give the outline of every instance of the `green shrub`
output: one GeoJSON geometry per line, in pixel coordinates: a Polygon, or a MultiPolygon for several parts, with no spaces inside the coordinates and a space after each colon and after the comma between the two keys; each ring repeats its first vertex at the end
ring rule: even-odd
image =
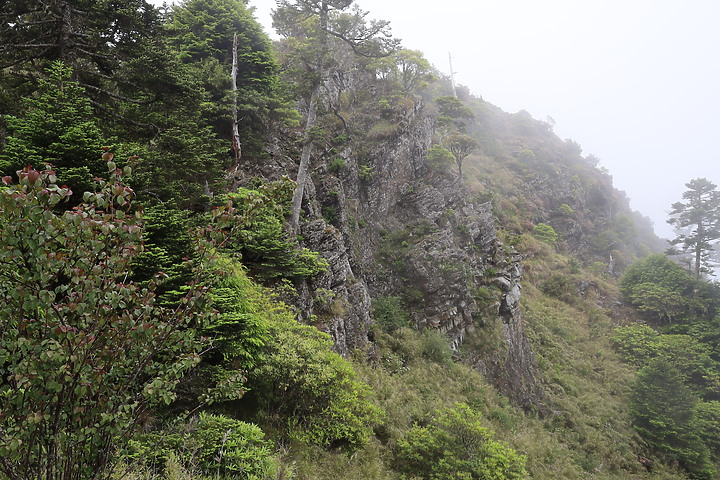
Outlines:
{"type": "Polygon", "coordinates": [[[422,357],[430,361],[440,364],[449,365],[452,361],[452,351],[450,347],[448,338],[440,332],[434,329],[426,329],[421,337],[422,341],[422,357]]]}
{"type": "Polygon", "coordinates": [[[330,162],[328,169],[332,174],[337,174],[343,170],[347,167],[347,162],[341,157],[337,157],[330,162]]]}
{"type": "Polygon", "coordinates": [[[555,273],[541,283],[540,287],[541,291],[547,295],[557,298],[564,301],[571,301],[576,293],[576,289],[570,278],[563,274],[555,273]]]}
{"type": "Polygon", "coordinates": [[[714,305],[711,292],[707,292],[696,282],[691,273],[685,270],[677,264],[663,255],[658,254],[649,256],[630,265],[626,270],[620,280],[621,291],[628,301],[639,310],[646,313],[653,319],[662,322],[670,322],[691,319],[693,312],[712,312],[714,305]]]}
{"type": "Polygon", "coordinates": [[[714,396],[720,389],[720,366],[717,361],[713,359],[711,348],[688,335],[666,334],[662,335],[645,325],[633,325],[617,328],[613,339],[615,348],[630,362],[644,367],[655,359],[661,358],[671,363],[681,376],[684,383],[690,386],[702,396],[714,396]]]}
{"type": "Polygon", "coordinates": [[[494,433],[482,425],[482,416],[466,404],[457,404],[453,407],[443,410],[437,414],[427,426],[414,425],[398,443],[396,462],[398,470],[413,478],[428,480],[460,479],[465,480],[517,480],[527,478],[525,467],[525,458],[509,447],[493,439],[494,433]]]}
{"type": "Polygon", "coordinates": [[[557,244],[559,240],[559,235],[555,231],[552,226],[548,225],[544,223],[540,223],[535,225],[533,229],[533,235],[540,240],[548,244],[553,246],[557,244]]]}
{"type": "Polygon", "coordinates": [[[372,179],[374,176],[374,171],[372,167],[368,165],[359,165],[358,169],[358,173],[360,180],[364,181],[368,181],[372,179]]]}
{"type": "Polygon", "coordinates": [[[205,342],[192,327],[203,323],[208,315],[201,286],[214,271],[214,260],[203,254],[215,251],[218,230],[210,225],[198,237],[196,278],[177,307],[170,309],[155,304],[154,281],[144,287],[127,279],[129,266],[142,245],[142,221],[129,202],[133,191],[125,186],[113,165],[109,181],[98,181],[97,192],[84,194],[85,202],[70,210],[59,209],[72,192],[55,184],[55,173],[24,168],[18,181],[0,189],[0,389],[0,470],[12,478],[94,478],[105,473],[110,452],[123,445],[128,433],[147,412],[174,399],[174,390],[182,375],[196,365],[205,342]]]}
{"type": "Polygon", "coordinates": [[[566,216],[570,216],[571,214],[575,213],[575,210],[567,204],[563,203],[558,209],[559,213],[562,215],[566,216]]]}
{"type": "Polygon", "coordinates": [[[215,475],[222,479],[252,480],[269,477],[274,474],[277,467],[271,444],[258,426],[224,416],[201,412],[198,417],[192,417],[189,422],[176,421],[163,430],[141,435],[132,441],[128,450],[127,456],[149,464],[162,470],[166,469],[170,460],[178,461],[185,469],[197,469],[207,475],[215,475]]]}
{"type": "Polygon", "coordinates": [[[430,169],[436,171],[446,171],[455,163],[455,156],[448,149],[441,145],[433,145],[428,151],[425,158],[425,162],[430,169]]]}
{"type": "Polygon", "coordinates": [[[409,326],[410,322],[410,316],[404,306],[400,297],[394,296],[385,296],[374,300],[372,303],[372,318],[387,332],[391,333],[399,328],[409,326]]]}
{"type": "Polygon", "coordinates": [[[628,361],[637,365],[644,365],[657,354],[659,339],[659,333],[649,326],[640,324],[619,327],[614,331],[613,344],[616,350],[628,361]]]}
{"type": "Polygon", "coordinates": [[[381,412],[371,400],[371,390],[367,385],[359,381],[350,363],[332,351],[332,342],[329,336],[314,327],[297,323],[288,309],[280,310],[270,328],[271,336],[264,349],[262,363],[249,372],[251,390],[262,410],[272,419],[279,419],[280,424],[276,425],[288,437],[305,443],[328,447],[340,447],[352,451],[366,444],[372,433],[373,426],[379,421],[381,412]]]}

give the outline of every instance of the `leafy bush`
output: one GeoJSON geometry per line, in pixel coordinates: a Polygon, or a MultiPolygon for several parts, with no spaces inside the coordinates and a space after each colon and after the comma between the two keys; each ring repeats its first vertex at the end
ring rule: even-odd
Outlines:
{"type": "Polygon", "coordinates": [[[397,469],[411,477],[426,480],[462,479],[467,480],[513,480],[527,478],[525,467],[525,458],[506,445],[493,440],[493,432],[483,426],[481,415],[466,404],[456,404],[455,406],[439,412],[427,426],[416,426],[410,429],[404,437],[399,440],[396,459],[397,469]]]}
{"type": "Polygon", "coordinates": [[[433,145],[428,151],[425,158],[425,162],[431,170],[438,171],[447,171],[455,163],[455,157],[450,150],[441,145],[433,145]]]}
{"type": "Polygon", "coordinates": [[[533,229],[533,235],[540,240],[548,244],[553,246],[557,244],[559,240],[559,235],[555,231],[552,226],[548,225],[544,223],[540,223],[535,225],[533,229]]]}
{"type": "Polygon", "coordinates": [[[188,470],[199,470],[204,474],[228,480],[251,480],[268,478],[273,475],[277,467],[270,442],[264,439],[265,435],[258,426],[224,416],[203,412],[197,417],[191,418],[187,423],[180,420],[174,422],[164,429],[139,436],[131,441],[127,456],[165,471],[169,460],[175,460],[188,470]]]}
{"type": "Polygon", "coordinates": [[[649,256],[630,265],[626,270],[620,280],[621,291],[630,303],[641,311],[649,314],[651,318],[663,322],[681,321],[692,318],[692,312],[704,312],[708,314],[714,310],[714,303],[711,292],[706,292],[690,273],[663,255],[658,254],[649,256]]]}
{"type": "Polygon", "coordinates": [[[263,350],[261,363],[249,372],[249,376],[252,393],[262,409],[272,419],[280,419],[281,424],[277,425],[288,437],[306,443],[329,447],[340,447],[352,451],[366,444],[372,432],[372,427],[380,420],[380,411],[372,401],[370,388],[358,380],[351,364],[332,351],[332,342],[329,336],[313,327],[296,323],[290,311],[277,304],[274,319],[270,326],[270,337],[263,350]]]}
{"type": "Polygon", "coordinates": [[[409,314],[402,303],[401,297],[393,296],[385,296],[374,300],[372,303],[372,318],[387,332],[391,333],[399,328],[409,326],[410,318],[409,314]]]}
{"type": "Polygon", "coordinates": [[[157,280],[143,287],[126,279],[130,263],[141,247],[142,217],[131,208],[132,190],[121,183],[120,173],[110,161],[111,180],[99,182],[97,192],[84,194],[85,201],[73,210],[58,212],[57,206],[72,193],[56,185],[54,172],[39,172],[27,167],[21,172],[19,184],[12,185],[9,177],[2,178],[7,187],[0,190],[0,311],[0,467],[9,478],[93,478],[104,473],[111,452],[122,443],[147,409],[173,401],[175,386],[184,373],[198,363],[201,344],[190,324],[202,324],[207,314],[199,282],[212,266],[208,262],[221,233],[210,226],[198,235],[197,271],[195,286],[189,286],[177,308],[169,309],[156,305],[154,291],[157,280]]]}
{"type": "Polygon", "coordinates": [[[657,354],[660,334],[648,325],[636,324],[637,325],[623,326],[619,327],[615,330],[613,338],[613,343],[616,350],[625,357],[625,359],[636,365],[644,365],[657,354]]]}

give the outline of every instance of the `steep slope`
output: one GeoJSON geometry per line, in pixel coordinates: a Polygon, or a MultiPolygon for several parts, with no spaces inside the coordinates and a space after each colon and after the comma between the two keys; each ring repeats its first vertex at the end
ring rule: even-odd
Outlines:
{"type": "MultiPolygon", "coordinates": [[[[564,474],[545,467],[539,457],[550,454],[493,420],[496,430],[531,456],[535,478],[624,478],[643,469],[633,456],[644,451],[634,438],[627,413],[629,387],[633,374],[612,351],[610,339],[614,326],[633,316],[622,305],[614,280],[635,257],[663,248],[647,220],[630,209],[627,197],[612,186],[612,179],[593,156],[582,157],[579,145],[557,138],[550,124],[533,119],[525,113],[508,114],[488,103],[461,92],[461,102],[474,113],[466,131],[480,144],[464,161],[464,177],[459,180],[455,163],[436,163],[429,152],[444,141],[443,123],[436,100],[449,90],[444,82],[422,92],[403,92],[365,67],[326,80],[326,91],[337,93],[322,104],[316,147],[304,201],[300,235],[304,247],[320,252],[329,262],[329,271],[296,286],[299,295],[287,299],[297,306],[304,320],[333,335],[336,350],[346,356],[361,348],[385,363],[386,355],[377,334],[403,325],[442,332],[456,357],[483,374],[489,383],[514,405],[538,417],[560,447],[569,450],[564,474]],[[394,305],[389,312],[378,306],[394,305]]],[[[295,176],[298,133],[290,131],[277,136],[276,145],[268,149],[271,160],[246,164],[246,175],[276,178],[286,173],[295,176]]]]}
{"type": "MultiPolygon", "coordinates": [[[[312,56],[312,34],[305,42],[279,44],[288,91],[280,92],[273,69],[265,70],[269,96],[259,103],[277,109],[272,119],[249,103],[245,106],[257,116],[242,159],[235,158],[227,187],[191,174],[190,164],[217,179],[224,171],[192,160],[211,157],[187,145],[167,150],[167,164],[192,152],[166,174],[187,177],[193,189],[168,189],[167,198],[185,199],[204,192],[186,207],[195,209],[195,218],[173,207],[148,205],[144,260],[133,271],[148,278],[160,268],[176,275],[160,299],[172,303],[183,282],[180,262],[190,249],[189,224],[209,221],[201,212],[232,199],[238,215],[235,236],[223,245],[226,264],[211,283],[211,302],[218,313],[201,334],[214,340],[198,368],[179,386],[180,399],[167,410],[158,407],[147,420],[150,440],[140,460],[164,462],[165,451],[153,447],[153,441],[196,435],[198,418],[172,418],[178,411],[204,411],[199,420],[207,429],[208,411],[229,416],[215,430],[207,462],[222,456],[229,430],[248,420],[263,452],[254,461],[282,464],[277,477],[305,479],[404,479],[403,474],[430,477],[433,467],[412,462],[410,444],[415,433],[467,427],[489,439],[495,431],[501,443],[491,444],[518,465],[526,463],[530,478],[608,479],[647,478],[635,455],[651,456],[654,451],[634,434],[628,407],[636,370],[613,351],[613,329],[636,315],[622,304],[616,278],[633,258],[663,248],[645,219],[630,210],[626,196],[612,187],[612,178],[574,142],[558,139],[550,123],[534,120],[525,111],[510,115],[460,89],[460,98],[451,97],[447,81],[432,81],[433,74],[420,53],[403,50],[388,56],[366,51],[364,57],[341,41],[325,38],[332,47],[312,56]],[[283,216],[294,187],[284,176],[297,178],[302,151],[311,153],[299,228],[283,232],[283,216]],[[287,68],[299,44],[311,68],[287,68]],[[198,405],[198,395],[218,380],[224,387],[198,405]],[[292,124],[296,113],[315,118],[305,129],[292,124]],[[298,112],[279,111],[288,97],[294,96],[298,112]],[[453,153],[452,139],[472,148],[453,153]],[[260,146],[266,135],[273,139],[263,153],[260,146]],[[454,414],[462,421],[446,422],[454,414]]],[[[151,155],[138,160],[137,179],[150,179],[151,155]]],[[[682,478],[681,472],[657,463],[658,478],[682,478]]],[[[217,96],[212,118],[228,124],[217,96]]],[[[194,471],[195,452],[184,451],[184,467],[194,471]]],[[[263,40],[259,61],[269,69],[267,46],[263,40]]],[[[182,129],[167,134],[173,139],[189,139],[182,129]]],[[[139,181],[141,198],[155,192],[143,187],[148,180],[139,181]]],[[[464,451],[456,445],[446,455],[459,457],[464,451]]],[[[217,142],[216,157],[229,164],[217,142]]],[[[314,27],[290,23],[288,30],[314,27]]],[[[194,2],[200,12],[210,4],[194,2]]],[[[521,466],[515,479],[526,476],[521,466]]]]}
{"type": "MultiPolygon", "coordinates": [[[[326,134],[324,149],[312,163],[312,179],[307,188],[301,233],[305,247],[320,252],[330,263],[329,271],[300,286],[300,294],[294,301],[302,310],[305,320],[332,334],[338,351],[344,354],[371,345],[370,298],[400,297],[415,327],[436,329],[445,334],[454,349],[458,349],[469,332],[500,331],[501,343],[474,356],[474,362],[513,403],[546,412],[534,355],[524,331],[521,304],[522,257],[534,254],[522,244],[537,224],[551,224],[563,240],[556,247],[576,256],[580,263],[613,273],[638,253],[656,248],[658,242],[646,225],[637,226],[625,196],[613,188],[610,176],[584,157],[575,143],[558,139],[546,123],[537,121],[522,113],[509,115],[479,99],[466,98],[476,113],[470,132],[481,142],[477,154],[468,157],[464,182],[459,181],[454,167],[434,165],[426,159],[429,148],[437,142],[436,113],[431,93],[426,100],[412,93],[400,95],[389,86],[378,88],[378,80],[367,71],[355,72],[351,82],[355,101],[342,110],[343,126],[331,115],[320,118],[326,134]],[[645,238],[651,246],[638,245],[645,238]]],[[[281,152],[292,151],[292,145],[277,145],[274,160],[247,166],[254,174],[269,177],[296,169],[293,161],[281,152]]],[[[330,79],[327,87],[329,91],[342,90],[336,79],[330,79]]]]}

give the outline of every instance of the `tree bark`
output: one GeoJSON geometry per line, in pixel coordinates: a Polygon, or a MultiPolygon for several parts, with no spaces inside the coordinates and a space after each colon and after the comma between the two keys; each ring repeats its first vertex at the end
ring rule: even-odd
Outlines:
{"type": "Polygon", "coordinates": [[[702,255],[703,251],[702,244],[705,238],[705,233],[704,229],[703,220],[699,220],[698,227],[696,235],[697,237],[697,242],[695,254],[695,276],[696,280],[700,280],[701,275],[701,271],[702,255]]]}
{"type": "Polygon", "coordinates": [[[291,217],[289,222],[291,231],[297,234],[300,230],[300,222],[299,220],[307,177],[311,154],[312,154],[312,139],[310,136],[310,131],[316,122],[317,116],[317,108],[324,76],[324,61],[326,53],[328,15],[329,7],[325,2],[321,2],[319,17],[321,34],[317,52],[317,76],[313,81],[311,93],[309,100],[308,111],[305,127],[305,135],[296,182],[296,187],[293,195],[291,211],[291,217]]]}
{"type": "Polygon", "coordinates": [[[239,161],[242,155],[240,138],[238,126],[237,87],[238,59],[237,50],[238,52],[238,36],[235,32],[233,40],[233,60],[231,76],[232,78],[232,97],[233,101],[232,106],[232,146],[235,160],[239,161]]]}
{"type": "Polygon", "coordinates": [[[309,132],[316,123],[318,98],[320,94],[321,80],[319,79],[314,83],[309,102],[309,107],[305,127],[305,137],[303,145],[294,194],[293,193],[290,227],[295,234],[299,233],[299,220],[304,192],[304,188],[307,181],[307,176],[310,159],[312,152],[312,140],[309,135],[309,132]]]}
{"type": "Polygon", "coordinates": [[[72,18],[72,11],[69,2],[66,1],[62,3],[61,10],[61,33],[59,41],[59,58],[68,65],[74,65],[71,45],[73,33],[72,18]]]}

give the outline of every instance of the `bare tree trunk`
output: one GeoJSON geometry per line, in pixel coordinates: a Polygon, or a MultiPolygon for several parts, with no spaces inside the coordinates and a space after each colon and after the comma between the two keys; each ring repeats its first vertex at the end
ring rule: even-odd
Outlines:
{"type": "Polygon", "coordinates": [[[317,52],[317,77],[314,79],[308,107],[308,112],[305,127],[305,135],[298,172],[296,183],[296,187],[293,196],[290,223],[291,232],[298,233],[300,224],[299,220],[307,177],[311,154],[312,154],[312,140],[309,135],[309,133],[316,122],[317,116],[317,107],[322,87],[325,67],[324,62],[326,53],[327,39],[326,33],[328,21],[328,15],[329,7],[326,3],[322,1],[319,16],[321,37],[317,52]]]}
{"type": "Polygon", "coordinates": [[[232,78],[232,96],[233,100],[232,107],[232,144],[235,160],[239,161],[241,157],[241,145],[239,131],[238,127],[237,88],[238,58],[237,54],[238,48],[238,36],[235,32],[233,40],[233,60],[231,76],[232,78]]]}
{"type": "Polygon", "coordinates": [[[294,194],[293,194],[290,226],[293,232],[299,233],[299,220],[304,190],[307,180],[307,176],[310,159],[312,151],[312,140],[309,136],[309,132],[316,123],[318,98],[320,94],[321,80],[317,79],[314,84],[309,103],[309,107],[305,127],[306,134],[303,145],[294,194]]]}
{"type": "Polygon", "coordinates": [[[705,237],[705,230],[702,218],[701,220],[698,221],[698,227],[696,231],[697,243],[695,247],[695,276],[696,280],[700,280],[701,276],[702,255],[703,251],[702,245],[704,241],[705,237]]]}

